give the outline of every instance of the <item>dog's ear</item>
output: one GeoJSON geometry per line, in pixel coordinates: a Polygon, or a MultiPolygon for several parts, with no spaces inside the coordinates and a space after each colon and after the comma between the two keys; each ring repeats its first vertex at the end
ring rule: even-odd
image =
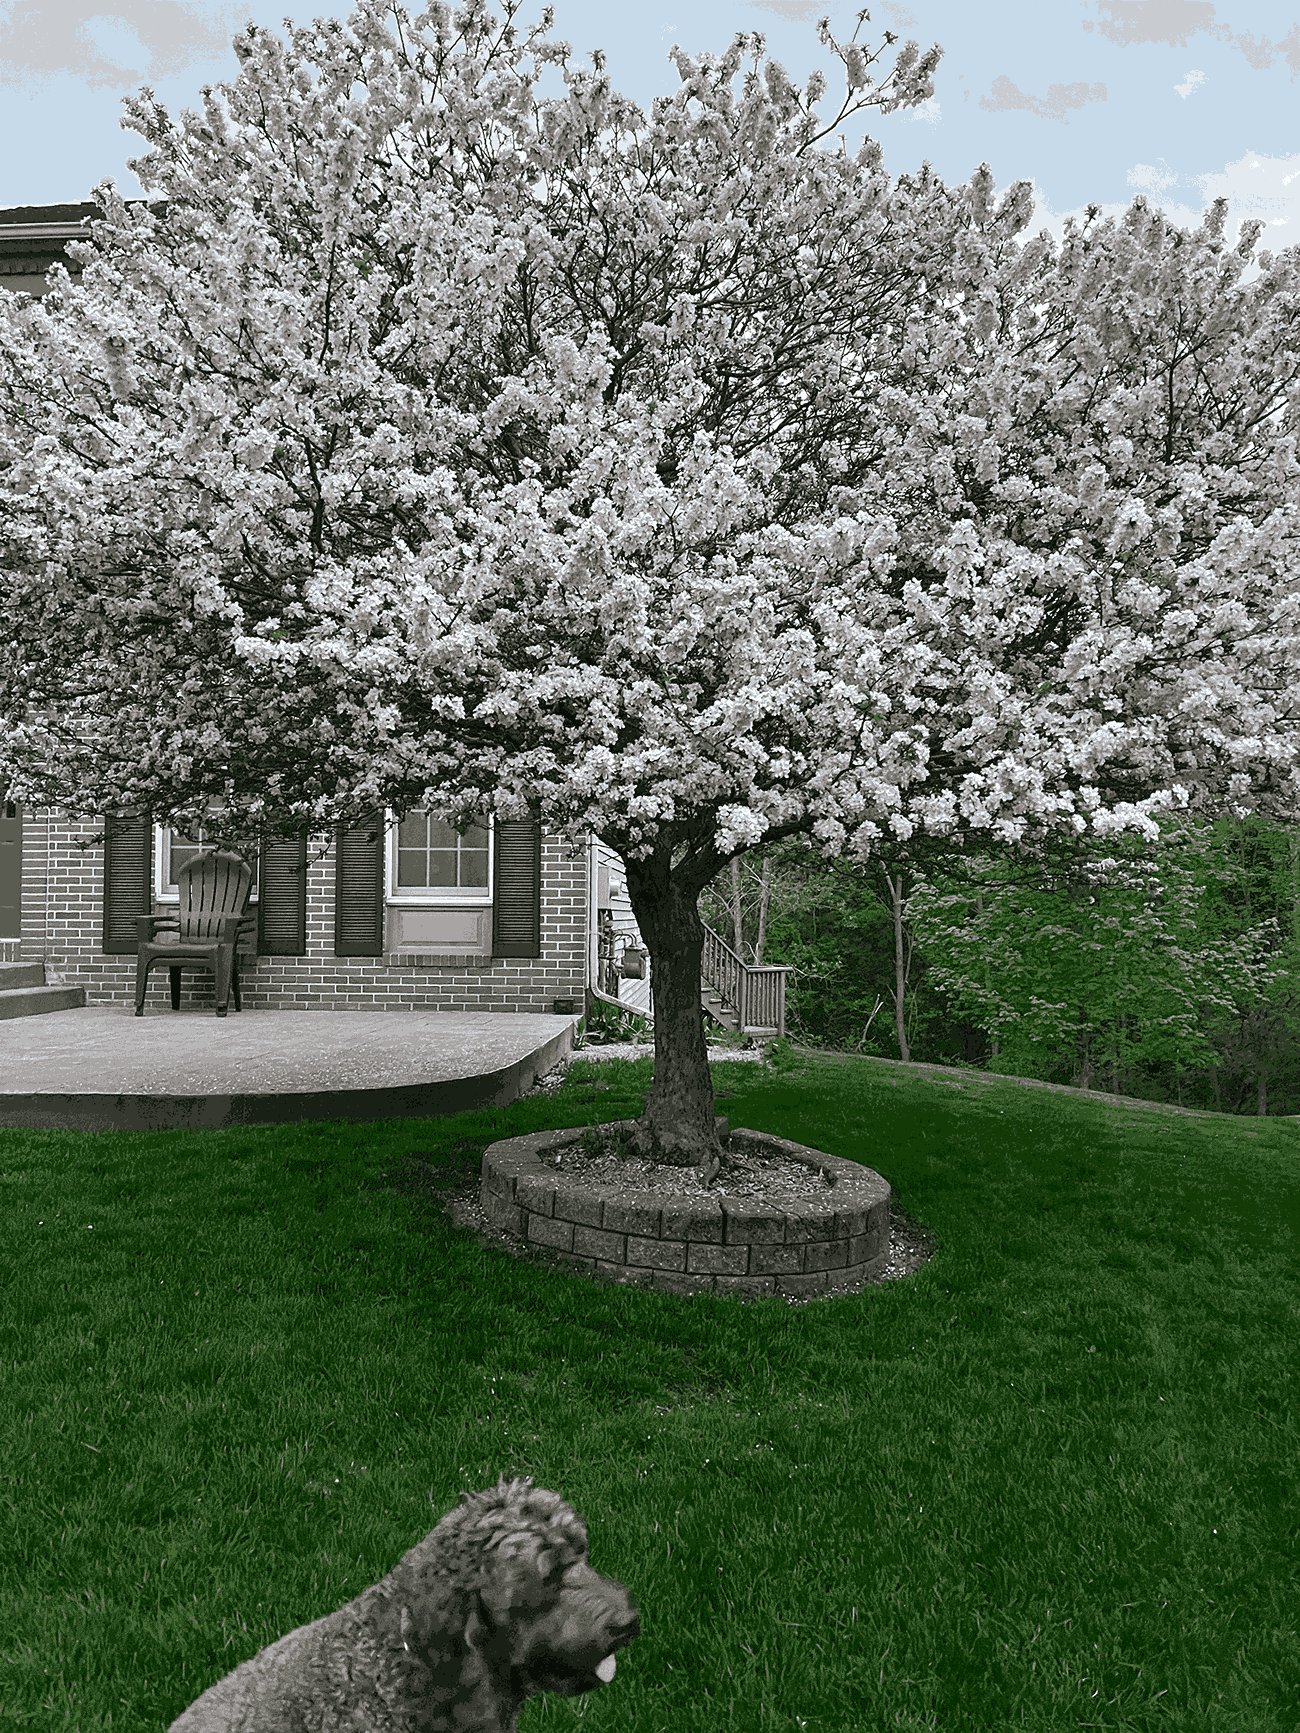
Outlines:
{"type": "Polygon", "coordinates": [[[465,1640],[470,1649],[477,1651],[482,1650],[490,1642],[493,1632],[493,1627],[485,1615],[481,1594],[472,1598],[465,1633],[465,1640]]]}
{"type": "Polygon", "coordinates": [[[472,1597],[465,1629],[465,1640],[468,1648],[486,1659],[490,1657],[496,1658],[509,1653],[512,1639],[509,1610],[506,1609],[504,1618],[494,1619],[493,1610],[480,1592],[472,1597]]]}

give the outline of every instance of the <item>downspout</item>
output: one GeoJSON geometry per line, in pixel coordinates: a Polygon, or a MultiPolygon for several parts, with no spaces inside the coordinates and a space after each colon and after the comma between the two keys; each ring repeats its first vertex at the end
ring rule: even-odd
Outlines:
{"type": "Polygon", "coordinates": [[[588,879],[587,896],[587,920],[588,938],[586,979],[584,985],[586,989],[594,989],[598,980],[599,966],[598,949],[599,939],[596,903],[598,895],[598,884],[597,839],[594,832],[589,832],[587,856],[588,879]]]}

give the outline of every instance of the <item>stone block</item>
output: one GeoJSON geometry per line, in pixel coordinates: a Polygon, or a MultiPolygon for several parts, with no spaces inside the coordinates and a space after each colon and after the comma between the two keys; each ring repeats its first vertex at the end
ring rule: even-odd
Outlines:
{"type": "Polygon", "coordinates": [[[706,1291],[711,1291],[713,1278],[699,1276],[693,1277],[656,1268],[653,1278],[654,1289],[686,1296],[693,1295],[706,1291]]]}
{"type": "Polygon", "coordinates": [[[731,1200],[724,1199],[721,1204],[724,1221],[724,1239],[726,1244],[785,1243],[785,1212],[774,1212],[770,1207],[747,1202],[743,1199],[731,1200]]]}
{"type": "MultiPolygon", "coordinates": [[[[861,1274],[860,1267],[882,1253],[878,1235],[865,1234],[848,1240],[847,1266],[858,1266],[861,1274]]],[[[886,1257],[888,1252],[888,1241],[883,1250],[886,1257]]]]}
{"type": "Polygon", "coordinates": [[[653,1285],[654,1271],[645,1267],[629,1267],[625,1263],[601,1261],[597,1259],[595,1272],[599,1277],[616,1285],[632,1285],[640,1287],[649,1287],[653,1285]]]}
{"type": "Polygon", "coordinates": [[[658,1205],[646,1202],[604,1200],[601,1226],[608,1231],[637,1234],[649,1238],[659,1238],[660,1212],[658,1205]]]}
{"type": "Polygon", "coordinates": [[[844,1268],[847,1262],[848,1245],[845,1240],[811,1241],[806,1247],[805,1270],[809,1272],[820,1270],[830,1270],[844,1268]]]}
{"type": "Polygon", "coordinates": [[[529,1174],[521,1174],[515,1182],[515,1201],[532,1215],[549,1216],[554,1215],[554,1183],[544,1176],[529,1174]]]}
{"type": "Polygon", "coordinates": [[[761,1242],[750,1244],[749,1273],[757,1275],[766,1274],[800,1274],[806,1269],[804,1259],[806,1247],[801,1245],[777,1245],[761,1242]]]}
{"type": "Polygon", "coordinates": [[[526,1232],[527,1211],[504,1200],[493,1200],[492,1207],[485,1209],[484,1213],[490,1221],[504,1232],[523,1238],[526,1232]]]}
{"type": "Polygon", "coordinates": [[[725,1294],[744,1299],[774,1295],[776,1291],[774,1276],[749,1276],[737,1277],[720,1274],[715,1277],[715,1291],[720,1294],[725,1294]]]}
{"type": "Polygon", "coordinates": [[[862,1235],[866,1230],[869,1211],[867,1207],[850,1206],[846,1208],[837,1207],[835,1219],[836,1227],[836,1236],[842,1238],[851,1238],[862,1235]]]}
{"type": "Polygon", "coordinates": [[[551,1254],[557,1262],[586,1274],[594,1275],[595,1267],[595,1258],[585,1257],[557,1250],[551,1254]]]}
{"type": "Polygon", "coordinates": [[[775,1282],[777,1293],[792,1297],[801,1296],[823,1292],[827,1290],[827,1274],[824,1270],[820,1272],[797,1275],[776,1275],[775,1282]]]}
{"type": "Polygon", "coordinates": [[[572,1251],[574,1227],[572,1223],[544,1215],[529,1213],[527,1227],[527,1239],[531,1243],[565,1251],[572,1251]]]}
{"type": "Polygon", "coordinates": [[[624,1236],[580,1223],[575,1223],[573,1234],[573,1251],[612,1263],[625,1263],[626,1240],[624,1236]]]}
{"type": "Polygon", "coordinates": [[[835,1209],[818,1204],[796,1214],[787,1214],[785,1222],[785,1240],[787,1244],[832,1239],[836,1233],[836,1214],[835,1209]]]}
{"type": "Polygon", "coordinates": [[[725,1273],[731,1275],[745,1275],[748,1271],[748,1261],[750,1248],[746,1245],[728,1246],[690,1242],[688,1246],[686,1267],[688,1272],[725,1273]]]}
{"type": "Polygon", "coordinates": [[[659,1237],[721,1245],[723,1241],[723,1213],[720,1205],[703,1200],[682,1203],[680,1207],[662,1209],[659,1237]]]}
{"type": "Polygon", "coordinates": [[[626,1258],[628,1265],[646,1266],[659,1270],[684,1272],[686,1247],[683,1241],[664,1241],[628,1235],[626,1243],[626,1258]]]}
{"type": "Polygon", "coordinates": [[[887,1244],[890,1236],[889,1199],[887,1198],[870,1206],[867,1215],[867,1222],[863,1232],[869,1236],[873,1235],[887,1244]]]}
{"type": "Polygon", "coordinates": [[[514,1189],[514,1180],[492,1165],[485,1162],[481,1182],[481,1192],[485,1192],[494,1197],[507,1197],[513,1201],[514,1189]]]}
{"type": "Polygon", "coordinates": [[[589,1187],[557,1178],[554,1191],[554,1215],[578,1224],[598,1229],[602,1226],[602,1199],[589,1187]]]}

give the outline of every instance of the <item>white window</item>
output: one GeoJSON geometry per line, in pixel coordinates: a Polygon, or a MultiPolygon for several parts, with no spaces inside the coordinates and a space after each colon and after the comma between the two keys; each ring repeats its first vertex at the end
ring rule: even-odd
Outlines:
{"type": "Polygon", "coordinates": [[[390,854],[390,894],[394,900],[425,903],[491,903],[491,843],[489,826],[469,825],[460,833],[448,822],[431,817],[425,811],[413,811],[392,828],[390,854]]]}
{"type": "MultiPolygon", "coordinates": [[[[216,839],[201,827],[196,835],[183,835],[168,826],[157,826],[155,830],[155,892],[160,901],[179,901],[178,873],[184,863],[198,853],[218,846],[216,839]]],[[[250,904],[256,903],[258,890],[258,851],[251,845],[241,850],[253,871],[250,904]]]]}

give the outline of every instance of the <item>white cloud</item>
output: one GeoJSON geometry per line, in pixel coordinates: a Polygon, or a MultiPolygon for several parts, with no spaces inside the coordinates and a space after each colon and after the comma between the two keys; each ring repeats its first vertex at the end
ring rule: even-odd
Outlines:
{"type": "MultiPolygon", "coordinates": [[[[1196,229],[1215,198],[1224,197],[1229,201],[1224,235],[1229,245],[1236,245],[1243,222],[1256,218],[1267,225],[1256,243],[1257,252],[1300,245],[1300,154],[1280,159],[1249,151],[1222,170],[1199,175],[1182,174],[1181,184],[1188,192],[1177,202],[1164,195],[1181,180],[1162,159],[1160,168],[1138,163],[1127,175],[1128,183],[1179,228],[1196,229]],[[1269,234],[1269,230],[1287,229],[1287,234],[1269,234]]],[[[1048,228],[1059,245],[1063,236],[1066,218],[1072,216],[1080,229],[1086,220],[1086,205],[1055,213],[1039,184],[1034,181],[1035,205],[1029,226],[1016,238],[1021,244],[1048,228]]],[[[1120,203],[1103,203],[1099,221],[1112,216],[1119,222],[1130,206],[1120,203]]],[[[1244,271],[1240,283],[1248,284],[1260,275],[1257,262],[1244,271]]]]}
{"type": "Polygon", "coordinates": [[[999,75],[993,79],[989,96],[981,96],[979,104],[981,110],[992,113],[1013,110],[1026,110],[1041,117],[1054,119],[1069,125],[1066,110],[1083,107],[1092,102],[1106,102],[1107,86],[1101,82],[1076,81],[1069,84],[1051,83],[1045,99],[1021,91],[1007,75],[999,75]]]}
{"type": "Polygon", "coordinates": [[[1190,70],[1185,76],[1185,81],[1181,84],[1176,84],[1174,88],[1181,98],[1185,100],[1206,81],[1206,74],[1199,70],[1190,70]]]}
{"type": "Polygon", "coordinates": [[[795,22],[812,21],[817,15],[823,0],[749,0],[752,5],[761,7],[795,22]]]}
{"type": "Polygon", "coordinates": [[[137,32],[122,19],[103,15],[97,15],[88,19],[82,27],[82,34],[104,59],[106,64],[133,69],[137,72],[149,63],[149,53],[143,49],[137,32]]]}
{"type": "MultiPolygon", "coordinates": [[[[1217,23],[1212,0],[1098,0],[1098,7],[1112,16],[1097,23],[1084,19],[1081,27],[1087,32],[1097,30],[1112,43],[1120,47],[1153,42],[1186,48],[1191,37],[1204,33],[1242,54],[1254,70],[1268,70],[1280,56],[1291,69],[1292,80],[1300,74],[1300,25],[1293,22],[1286,37],[1272,42],[1266,35],[1257,41],[1252,32],[1236,33],[1227,25],[1217,23]]],[[[1176,86],[1185,97],[1188,90],[1176,86]]],[[[1188,77],[1198,79],[1202,75],[1194,73],[1188,77]]]]}
{"type": "Polygon", "coordinates": [[[1267,226],[1256,245],[1275,249],[1300,243],[1300,152],[1287,157],[1270,157],[1262,153],[1247,152],[1218,172],[1189,177],[1201,190],[1206,206],[1216,197],[1226,197],[1229,204],[1228,232],[1234,239],[1242,221],[1260,219],[1267,226]],[[1268,235],[1268,228],[1288,228],[1288,235],[1268,235]]]}
{"type": "Polygon", "coordinates": [[[0,1],[0,74],[29,90],[39,88],[57,73],[69,74],[90,89],[123,89],[139,81],[141,70],[151,82],[173,75],[195,64],[226,60],[232,38],[243,25],[237,0],[120,0],[108,11],[99,0],[25,0],[0,1]]]}
{"type": "Polygon", "coordinates": [[[937,98],[931,96],[912,111],[900,111],[899,117],[902,122],[909,123],[920,121],[932,125],[938,124],[941,119],[941,106],[937,98]]]}
{"type": "Polygon", "coordinates": [[[1168,170],[1165,159],[1161,158],[1162,170],[1149,165],[1137,164],[1127,174],[1127,183],[1140,191],[1161,193],[1178,182],[1178,173],[1168,170]]]}

